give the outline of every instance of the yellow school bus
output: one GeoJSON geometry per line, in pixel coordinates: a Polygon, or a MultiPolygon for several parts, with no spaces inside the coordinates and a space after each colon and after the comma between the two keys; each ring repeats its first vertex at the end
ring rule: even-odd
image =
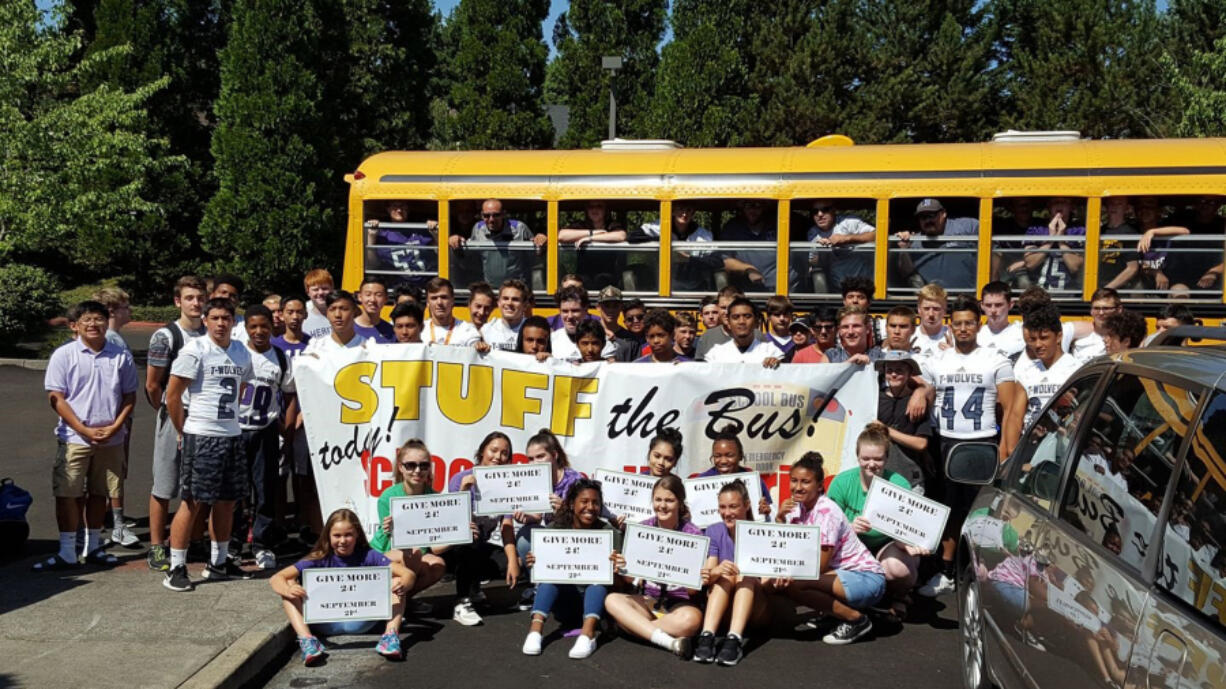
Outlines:
{"type": "Polygon", "coordinates": [[[608,283],[656,305],[689,305],[729,282],[760,295],[788,294],[800,307],[839,300],[841,283],[852,277],[872,279],[875,300],[910,302],[924,282],[941,282],[951,294],[977,292],[987,282],[1002,279],[1018,290],[1037,284],[1070,306],[1084,303],[1098,287],[1111,285],[1129,302],[1160,302],[1177,294],[1199,305],[1224,304],[1221,195],[1226,193],[1226,139],[1090,141],[1071,133],[1008,133],[985,143],[860,146],[841,136],[826,137],[805,147],[689,149],[667,142],[610,142],[596,150],[422,152],[384,152],[368,158],[346,180],[351,184],[343,287],[356,289],[364,274],[381,274],[389,284],[421,284],[433,274],[449,277],[460,292],[477,279],[497,285],[508,276],[523,279],[541,298],[553,293],[565,274],[579,274],[592,294],[608,283]],[[481,215],[489,198],[499,212],[481,215]]]}

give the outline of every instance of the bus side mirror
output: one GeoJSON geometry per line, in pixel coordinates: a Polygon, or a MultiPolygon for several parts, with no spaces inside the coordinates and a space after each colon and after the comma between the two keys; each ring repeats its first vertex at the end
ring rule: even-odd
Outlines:
{"type": "Polygon", "coordinates": [[[994,443],[974,442],[965,442],[956,444],[947,456],[946,475],[951,481],[973,485],[988,485],[995,479],[999,464],[998,458],[999,452],[998,448],[994,443]]]}

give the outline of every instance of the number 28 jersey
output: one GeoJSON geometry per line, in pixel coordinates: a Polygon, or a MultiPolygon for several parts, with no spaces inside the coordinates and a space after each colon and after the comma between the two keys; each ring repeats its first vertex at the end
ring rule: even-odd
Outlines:
{"type": "Polygon", "coordinates": [[[183,428],[185,433],[217,437],[240,435],[239,414],[239,396],[243,383],[253,379],[253,365],[250,351],[244,343],[232,339],[227,348],[221,348],[207,335],[186,343],[172,365],[171,374],[189,379],[190,404],[183,428]]]}
{"type": "Polygon", "coordinates": [[[1012,367],[1008,359],[993,348],[978,347],[967,354],[962,354],[955,348],[940,350],[927,358],[923,365],[925,376],[935,387],[935,401],[933,411],[933,422],[942,437],[962,439],[992,438],[997,432],[996,404],[997,400],[997,384],[1015,381],[1012,367]]]}

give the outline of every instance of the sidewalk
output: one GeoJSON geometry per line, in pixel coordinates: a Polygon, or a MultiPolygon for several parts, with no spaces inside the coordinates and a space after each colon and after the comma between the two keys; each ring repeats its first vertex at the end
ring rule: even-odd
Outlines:
{"type": "MultiPolygon", "coordinates": [[[[88,565],[77,571],[35,574],[28,569],[36,559],[30,556],[0,567],[0,687],[65,687],[118,688],[239,687],[288,650],[293,638],[277,599],[264,579],[199,584],[193,593],[173,593],[162,587],[163,574],[148,571],[142,553],[130,554],[116,548],[111,550],[126,562],[110,570],[88,565]]],[[[189,566],[193,581],[200,582],[201,564],[189,566]]]]}

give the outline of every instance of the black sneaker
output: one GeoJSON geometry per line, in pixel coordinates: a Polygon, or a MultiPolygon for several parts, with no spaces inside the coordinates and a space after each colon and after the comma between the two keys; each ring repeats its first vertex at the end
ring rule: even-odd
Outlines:
{"type": "Polygon", "coordinates": [[[850,644],[871,631],[872,627],[871,621],[867,615],[862,614],[858,620],[850,622],[841,622],[834,630],[823,637],[824,643],[832,645],[843,645],[850,644]]]}
{"type": "Polygon", "coordinates": [[[163,582],[163,586],[170,590],[178,592],[185,592],[193,590],[193,585],[188,575],[186,565],[180,565],[173,568],[168,571],[163,582]]]}
{"type": "Polygon", "coordinates": [[[234,561],[228,559],[220,566],[209,564],[205,566],[203,573],[203,577],[208,580],[215,581],[223,581],[231,579],[238,579],[247,580],[253,578],[253,574],[244,570],[237,565],[234,561]]]}
{"type": "Polygon", "coordinates": [[[170,562],[168,550],[164,545],[159,544],[155,544],[150,547],[147,557],[147,563],[150,570],[157,571],[168,571],[170,568],[170,562]]]}
{"type": "Polygon", "coordinates": [[[714,662],[716,654],[716,638],[713,632],[703,631],[696,639],[694,643],[692,659],[696,662],[703,663],[710,663],[714,662]]]}
{"type": "Polygon", "coordinates": [[[742,639],[730,635],[725,637],[720,646],[716,661],[719,665],[731,667],[737,665],[743,657],[742,639]]]}
{"type": "Polygon", "coordinates": [[[531,611],[534,606],[536,590],[534,585],[522,591],[517,607],[518,611],[531,611]]]}

